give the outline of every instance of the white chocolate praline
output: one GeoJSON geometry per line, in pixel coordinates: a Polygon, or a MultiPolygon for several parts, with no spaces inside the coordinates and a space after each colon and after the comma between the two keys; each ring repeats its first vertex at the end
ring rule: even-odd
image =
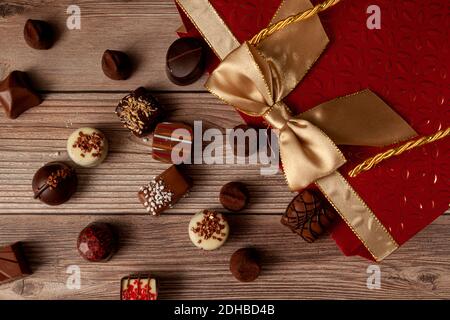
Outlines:
{"type": "Polygon", "coordinates": [[[205,210],[193,215],[189,224],[189,236],[193,244],[199,248],[209,251],[219,249],[226,241],[229,234],[229,224],[222,214],[209,210],[205,210]]]}
{"type": "Polygon", "coordinates": [[[108,153],[108,141],[105,135],[99,130],[94,128],[84,127],[73,132],[67,140],[67,152],[72,161],[78,165],[84,167],[94,167],[100,165],[105,159],[108,153]],[[89,137],[89,140],[84,138],[89,137]]]}
{"type": "Polygon", "coordinates": [[[122,279],[121,284],[121,300],[157,300],[158,296],[158,292],[156,279],[148,276],[143,277],[127,277],[122,279]]]}

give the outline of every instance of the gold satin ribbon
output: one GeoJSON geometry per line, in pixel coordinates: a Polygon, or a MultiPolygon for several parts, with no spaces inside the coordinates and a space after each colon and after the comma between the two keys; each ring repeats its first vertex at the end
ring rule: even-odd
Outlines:
{"type": "MultiPolygon", "coordinates": [[[[193,1],[189,0],[176,0],[197,27],[203,26],[200,31],[214,49],[222,53],[219,57],[223,60],[211,75],[206,84],[207,89],[228,104],[242,112],[252,116],[261,116],[279,132],[281,158],[286,179],[290,188],[295,191],[302,189],[315,182],[345,221],[376,260],[379,261],[394,251],[398,245],[386,229],[355,191],[336,170],[347,161],[336,145],[342,144],[366,146],[382,146],[404,140],[416,135],[415,131],[398,115],[371,91],[367,90],[324,103],[300,115],[294,116],[282,101],[297,85],[320,56],[328,43],[328,39],[317,16],[297,24],[293,24],[278,32],[263,41],[256,47],[246,43],[236,47],[229,42],[223,42],[224,33],[217,35],[218,29],[224,29],[225,24],[216,13],[205,14],[205,10],[215,10],[206,0],[193,1]],[[205,16],[217,18],[206,21],[205,16]],[[223,55],[225,51],[229,51],[224,59],[223,55]],[[201,6],[206,1],[209,5],[201,6]]],[[[308,0],[284,0],[271,23],[275,22],[312,7],[308,0]]]]}

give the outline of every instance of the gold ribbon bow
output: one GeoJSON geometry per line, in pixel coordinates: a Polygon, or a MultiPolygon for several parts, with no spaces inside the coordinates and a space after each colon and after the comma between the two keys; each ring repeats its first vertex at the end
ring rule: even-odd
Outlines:
{"type": "MultiPolygon", "coordinates": [[[[367,90],[324,103],[302,114],[294,116],[282,101],[297,85],[320,56],[329,41],[317,15],[303,22],[292,24],[273,34],[255,46],[247,42],[241,45],[234,37],[211,5],[208,0],[176,0],[219,57],[223,60],[211,75],[206,84],[207,89],[224,101],[242,112],[252,116],[261,116],[274,128],[279,132],[280,151],[285,175],[290,188],[295,191],[304,188],[314,181],[337,211],[376,260],[379,261],[394,251],[398,245],[386,229],[364,202],[337,170],[346,160],[336,145],[383,146],[413,137],[417,134],[404,120],[371,91],[367,90]]],[[[313,8],[312,4],[307,0],[284,0],[271,23],[275,23],[292,15],[313,8]]]]}
{"type": "MultiPolygon", "coordinates": [[[[335,171],[347,161],[336,145],[381,146],[411,137],[415,134],[408,124],[371,91],[367,90],[322,104],[298,116],[293,116],[289,109],[281,100],[286,92],[291,91],[284,87],[286,72],[283,79],[263,53],[248,43],[244,43],[237,49],[230,53],[214,71],[208,80],[206,86],[210,92],[247,115],[262,116],[273,128],[278,129],[281,158],[286,178],[290,188],[294,191],[302,189],[319,179],[328,175],[335,171]]],[[[285,67],[290,70],[296,67],[285,67]]]]}

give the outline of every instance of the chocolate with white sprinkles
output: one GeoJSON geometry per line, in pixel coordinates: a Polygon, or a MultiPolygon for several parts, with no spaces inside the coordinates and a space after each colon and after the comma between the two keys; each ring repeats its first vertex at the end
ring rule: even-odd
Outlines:
{"type": "Polygon", "coordinates": [[[186,195],[192,186],[191,180],[179,171],[176,166],[171,166],[171,167],[158,176],[153,178],[148,184],[140,188],[138,195],[139,200],[147,211],[153,215],[158,215],[173,205],[186,195]]]}

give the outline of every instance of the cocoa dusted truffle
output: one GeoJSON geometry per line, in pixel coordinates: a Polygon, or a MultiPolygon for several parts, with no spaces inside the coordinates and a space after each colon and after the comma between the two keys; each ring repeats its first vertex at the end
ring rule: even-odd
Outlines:
{"type": "Polygon", "coordinates": [[[112,50],[106,50],[102,57],[102,69],[105,75],[110,78],[114,80],[124,80],[128,79],[131,75],[132,71],[132,65],[131,61],[129,57],[126,53],[118,51],[112,50]]]}
{"type": "Polygon", "coordinates": [[[256,250],[248,248],[243,248],[234,252],[230,260],[230,270],[234,277],[238,280],[242,282],[251,282],[255,280],[259,275],[261,271],[260,259],[258,254],[256,250]]]}
{"type": "Polygon", "coordinates": [[[69,200],[75,192],[77,188],[78,181],[76,173],[74,169],[66,163],[58,162],[53,162],[47,164],[38,170],[33,177],[32,186],[35,199],[38,199],[44,203],[53,206],[62,204],[69,200]]]}
{"type": "Polygon", "coordinates": [[[4,80],[0,82],[0,104],[5,110],[7,116],[12,119],[18,118],[21,114],[35,106],[41,104],[42,100],[38,93],[34,89],[31,84],[29,77],[25,72],[17,71],[12,71],[4,80]]]}
{"type": "Polygon", "coordinates": [[[247,206],[249,197],[248,191],[246,187],[243,183],[239,182],[231,182],[224,185],[221,189],[219,199],[223,207],[231,211],[237,212],[243,210],[247,206]]]}
{"type": "Polygon", "coordinates": [[[164,113],[163,109],[155,97],[153,97],[145,88],[141,87],[130,94],[126,96],[121,100],[116,108],[116,115],[119,117],[125,128],[129,129],[134,134],[139,137],[141,137],[148,133],[150,133],[161,119],[164,113]]]}
{"type": "Polygon", "coordinates": [[[296,196],[291,202],[282,217],[281,223],[286,226],[299,235],[307,242],[311,243],[318,239],[332,224],[334,219],[336,218],[336,213],[328,203],[318,192],[311,190],[305,190],[296,196]]]}
{"type": "Polygon", "coordinates": [[[26,42],[31,48],[39,50],[45,50],[49,49],[53,46],[55,38],[54,32],[52,27],[49,23],[44,21],[28,19],[24,27],[24,38],[26,42]]]}
{"type": "Polygon", "coordinates": [[[86,260],[93,262],[104,262],[110,259],[117,249],[117,237],[112,227],[106,223],[95,222],[90,224],[81,231],[78,237],[77,244],[77,248],[80,255],[86,260]]]}

